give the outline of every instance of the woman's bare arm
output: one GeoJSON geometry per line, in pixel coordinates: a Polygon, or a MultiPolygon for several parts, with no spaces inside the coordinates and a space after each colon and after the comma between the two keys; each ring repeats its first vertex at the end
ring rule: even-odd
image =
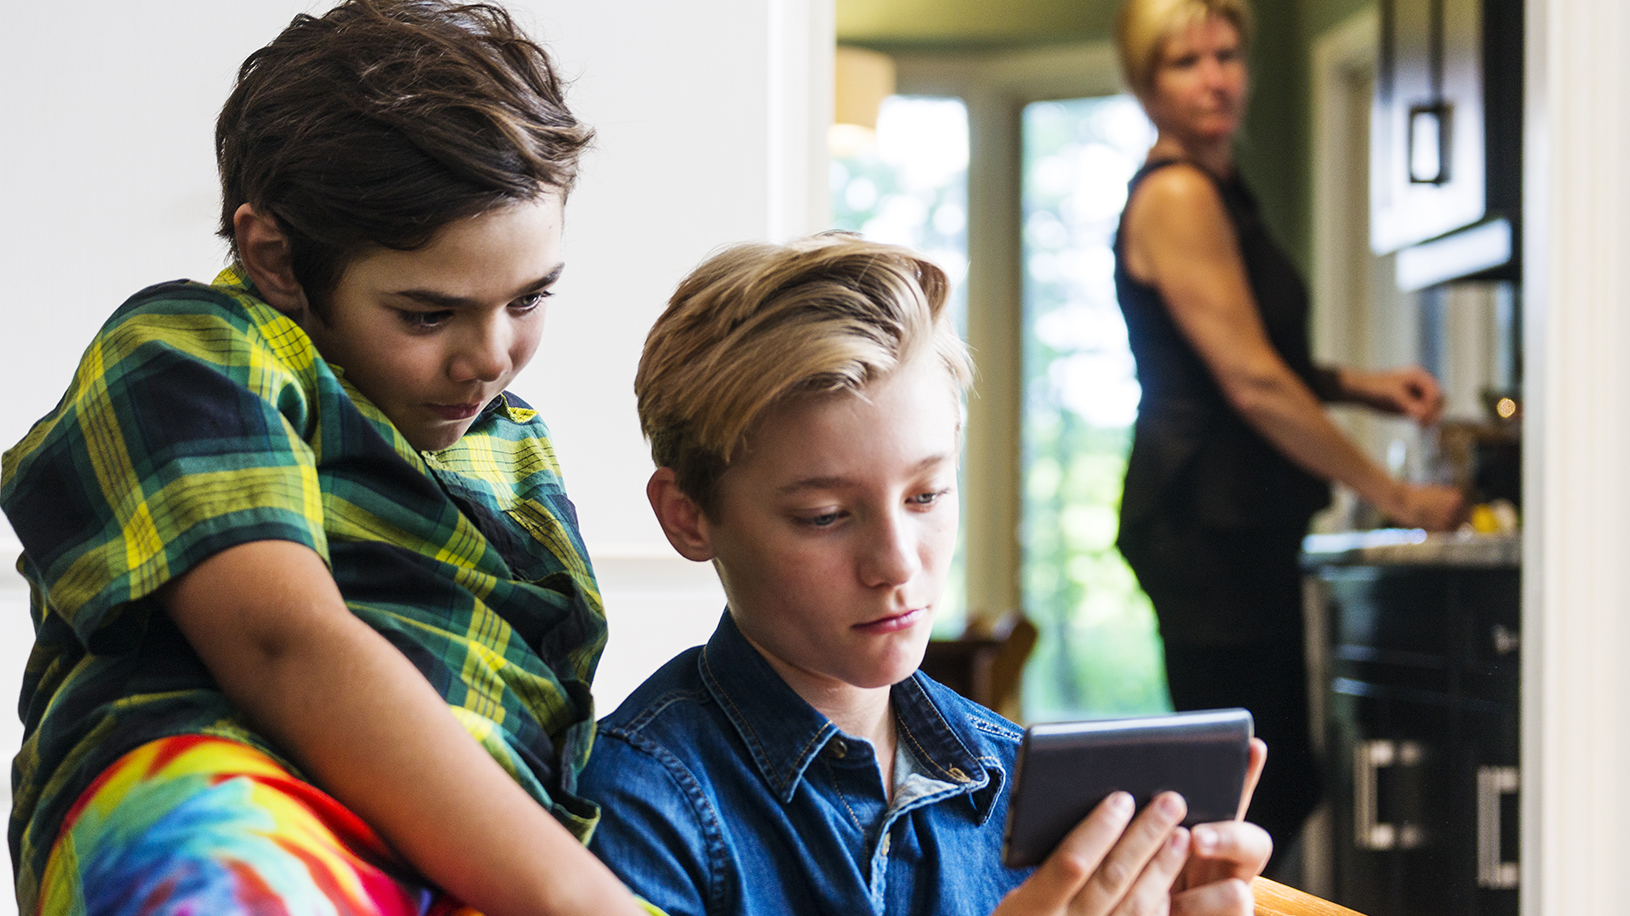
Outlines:
{"type": "Polygon", "coordinates": [[[1435,378],[1417,365],[1388,370],[1364,370],[1342,365],[1331,370],[1335,380],[1336,401],[1363,405],[1384,412],[1403,415],[1424,426],[1434,423],[1441,418],[1445,403],[1443,394],[1435,378]]]}
{"type": "Polygon", "coordinates": [[[348,610],[322,558],[307,547],[285,540],[242,544],[214,555],[167,585],[158,597],[229,697],[255,725],[306,769],[318,784],[370,824],[433,883],[488,914],[644,913],[622,884],[497,764],[453,717],[441,697],[402,653],[348,610]]]}
{"type": "Polygon", "coordinates": [[[1177,326],[1206,363],[1232,407],[1288,458],[1318,477],[1343,482],[1390,517],[1409,525],[1443,530],[1459,522],[1463,499],[1453,488],[1415,486],[1396,481],[1346,437],[1325,413],[1318,399],[1273,349],[1257,309],[1233,230],[1214,184],[1194,166],[1180,165],[1160,170],[1141,183],[1128,205],[1125,251],[1131,276],[1158,288],[1177,326]]]}

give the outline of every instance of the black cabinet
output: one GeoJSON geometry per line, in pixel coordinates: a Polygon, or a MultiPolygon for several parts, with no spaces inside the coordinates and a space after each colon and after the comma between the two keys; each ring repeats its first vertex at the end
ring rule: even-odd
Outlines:
{"type": "MultiPolygon", "coordinates": [[[[1371,242],[1375,253],[1385,254],[1467,229],[1455,245],[1435,245],[1429,262],[1458,262],[1460,268],[1443,268],[1458,276],[1481,272],[1492,278],[1516,279],[1521,185],[1523,21],[1522,0],[1381,0],[1381,49],[1371,123],[1371,242]]],[[[1454,278],[1447,275],[1429,278],[1436,282],[1454,278]]]]}
{"type": "Polygon", "coordinates": [[[1380,916],[1485,916],[1517,913],[1517,821],[1519,665],[1518,569],[1414,565],[1328,566],[1316,568],[1326,645],[1324,689],[1328,791],[1331,799],[1334,899],[1348,907],[1380,916]]]}

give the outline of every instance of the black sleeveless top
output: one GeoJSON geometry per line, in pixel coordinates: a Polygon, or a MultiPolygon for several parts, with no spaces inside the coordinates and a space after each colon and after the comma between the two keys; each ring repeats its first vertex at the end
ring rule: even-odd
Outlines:
{"type": "MultiPolygon", "coordinates": [[[[1115,283],[1142,392],[1121,507],[1122,532],[1159,513],[1222,528],[1305,528],[1312,514],[1329,503],[1328,485],[1287,459],[1233,410],[1207,366],[1173,321],[1169,308],[1157,289],[1137,281],[1128,273],[1122,242],[1126,224],[1124,212],[1115,242],[1115,283]]],[[[1215,182],[1237,237],[1250,286],[1271,344],[1292,370],[1317,393],[1324,389],[1324,375],[1313,366],[1308,338],[1309,300],[1306,286],[1293,263],[1270,237],[1260,217],[1255,198],[1238,177],[1219,179],[1200,169],[1215,182]]],[[[1129,197],[1149,174],[1180,160],[1166,160],[1147,164],[1130,180],[1129,197]]]]}

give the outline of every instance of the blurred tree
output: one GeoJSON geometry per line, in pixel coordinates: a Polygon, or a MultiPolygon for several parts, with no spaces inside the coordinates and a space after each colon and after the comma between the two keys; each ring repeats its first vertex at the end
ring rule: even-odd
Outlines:
{"type": "Polygon", "coordinates": [[[1031,103],[1024,112],[1023,205],[1024,313],[1023,522],[1025,608],[1043,632],[1025,680],[1025,714],[1031,720],[1169,711],[1159,641],[1151,607],[1113,545],[1122,479],[1139,392],[1113,285],[1113,237],[1126,196],[1126,184],[1143,159],[1153,135],[1147,122],[1129,97],[1031,103]]]}
{"type": "MultiPolygon", "coordinates": [[[[886,100],[879,115],[876,142],[872,148],[832,158],[829,177],[834,228],[855,232],[871,240],[906,246],[923,253],[945,270],[952,285],[951,308],[959,330],[966,334],[967,208],[968,133],[966,107],[959,98],[894,96],[886,100]]],[[[936,636],[959,636],[966,625],[964,543],[959,539],[945,596],[934,623],[936,636]]]]}

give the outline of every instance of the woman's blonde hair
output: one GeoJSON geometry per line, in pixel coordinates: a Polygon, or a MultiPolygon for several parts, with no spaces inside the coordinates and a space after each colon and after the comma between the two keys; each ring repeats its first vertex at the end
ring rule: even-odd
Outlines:
{"type": "Polygon", "coordinates": [[[679,489],[716,519],[718,480],[738,455],[754,423],[772,407],[796,396],[860,390],[893,372],[921,352],[930,352],[943,363],[958,395],[972,382],[970,360],[945,308],[949,282],[938,266],[905,248],[866,241],[848,234],[828,233],[779,245],[760,243],[737,245],[712,257],[684,279],[648,335],[635,380],[639,417],[657,466],[674,469],[679,489]]]}
{"type": "Polygon", "coordinates": [[[1249,50],[1253,34],[1253,18],[1247,0],[1125,0],[1119,12],[1116,33],[1117,47],[1124,76],[1129,87],[1140,99],[1146,99],[1153,87],[1154,76],[1165,42],[1178,32],[1211,16],[1219,17],[1231,24],[1239,36],[1242,53],[1249,50]]]}

